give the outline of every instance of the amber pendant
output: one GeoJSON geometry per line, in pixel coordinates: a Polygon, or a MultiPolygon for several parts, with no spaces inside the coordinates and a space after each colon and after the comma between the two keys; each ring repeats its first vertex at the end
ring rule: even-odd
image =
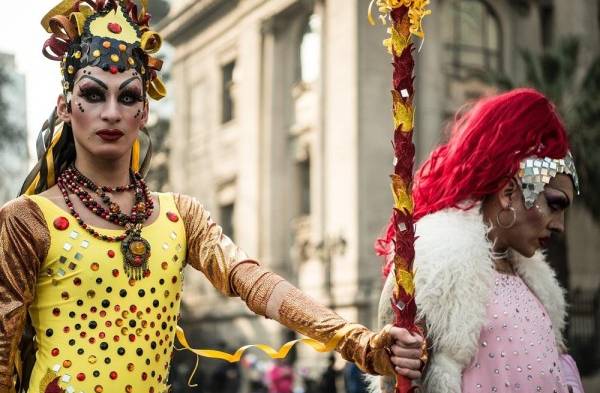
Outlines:
{"type": "Polygon", "coordinates": [[[129,278],[138,280],[144,277],[144,271],[147,270],[151,247],[148,241],[141,237],[139,230],[132,230],[125,238],[122,242],[121,245],[122,252],[124,256],[124,269],[129,278]]]}

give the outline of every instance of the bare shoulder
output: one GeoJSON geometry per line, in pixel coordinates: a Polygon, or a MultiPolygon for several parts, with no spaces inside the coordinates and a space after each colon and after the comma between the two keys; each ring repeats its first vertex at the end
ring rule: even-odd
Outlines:
{"type": "Polygon", "coordinates": [[[38,195],[45,198],[50,200],[56,204],[61,206],[63,205],[67,206],[64,203],[64,198],[60,190],[56,184],[48,189],[39,194],[38,195]]]}

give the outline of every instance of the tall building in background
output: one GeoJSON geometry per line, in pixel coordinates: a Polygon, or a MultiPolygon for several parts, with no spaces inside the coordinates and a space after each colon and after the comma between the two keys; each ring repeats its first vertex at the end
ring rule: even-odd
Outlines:
{"type": "Polygon", "coordinates": [[[0,142],[0,176],[0,206],[7,201],[15,197],[21,187],[20,180],[25,178],[28,169],[29,157],[27,148],[26,97],[25,76],[17,71],[14,54],[0,53],[0,65],[7,79],[1,87],[2,104],[6,105],[5,112],[6,117],[2,123],[11,128],[11,133],[17,133],[17,140],[10,144],[5,140],[0,142]]]}
{"type": "MultiPolygon", "coordinates": [[[[374,327],[381,281],[381,260],[373,254],[373,243],[387,221],[392,204],[388,175],[392,170],[391,71],[389,56],[382,45],[386,28],[369,26],[366,16],[369,0],[173,0],[170,14],[159,28],[175,49],[171,72],[175,109],[170,131],[170,183],[173,190],[196,196],[212,212],[213,217],[244,251],[349,319],[374,327]]],[[[522,81],[525,71],[518,50],[542,51],[567,34],[581,34],[586,55],[599,52],[598,3],[589,1],[467,0],[437,0],[431,3],[433,14],[425,19],[426,40],[417,58],[416,140],[418,161],[422,161],[436,144],[443,140],[445,123],[465,102],[497,90],[473,75],[502,72],[522,81]]],[[[203,276],[187,272],[183,322],[192,333],[196,347],[226,342],[230,347],[253,342],[282,343],[290,334],[272,322],[252,315],[239,300],[222,299],[203,276]]],[[[578,206],[569,217],[571,287],[595,288],[600,278],[595,262],[600,252],[598,225],[578,206]]],[[[319,373],[327,357],[300,348],[296,365],[308,373],[319,373]]]]}

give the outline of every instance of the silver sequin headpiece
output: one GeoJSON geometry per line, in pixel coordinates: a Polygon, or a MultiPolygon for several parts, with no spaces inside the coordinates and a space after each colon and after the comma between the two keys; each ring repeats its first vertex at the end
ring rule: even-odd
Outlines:
{"type": "Polygon", "coordinates": [[[532,207],[537,197],[543,190],[545,185],[549,184],[550,180],[558,174],[564,174],[568,175],[572,178],[576,192],[580,194],[579,186],[579,182],[573,158],[569,151],[564,159],[540,158],[534,157],[525,159],[521,161],[518,175],[521,181],[524,196],[525,204],[528,209],[532,207]]]}

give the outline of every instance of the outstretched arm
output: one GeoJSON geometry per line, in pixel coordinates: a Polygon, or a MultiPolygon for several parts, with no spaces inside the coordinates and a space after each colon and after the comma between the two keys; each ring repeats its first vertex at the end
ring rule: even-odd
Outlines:
{"type": "Polygon", "coordinates": [[[349,323],[332,311],[316,302],[276,274],[262,267],[258,262],[251,260],[222,233],[220,227],[212,222],[209,215],[195,199],[185,196],[176,195],[175,200],[186,227],[186,232],[188,243],[188,263],[204,273],[216,288],[227,296],[240,296],[253,312],[276,320],[289,328],[323,343],[328,343],[335,337],[340,335],[336,350],[347,360],[354,362],[364,371],[374,374],[393,374],[393,367],[388,352],[395,350],[394,339],[398,333],[395,328],[387,327],[377,334],[363,326],[349,323]]]}

